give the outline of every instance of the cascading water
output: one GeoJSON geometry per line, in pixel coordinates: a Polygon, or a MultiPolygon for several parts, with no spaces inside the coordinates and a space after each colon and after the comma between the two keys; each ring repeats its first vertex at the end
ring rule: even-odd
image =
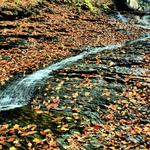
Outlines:
{"type": "Polygon", "coordinates": [[[114,18],[123,22],[128,22],[128,21],[127,17],[126,17],[120,14],[122,13],[118,12],[117,13],[114,17],[116,17],[114,18]]]}
{"type": "Polygon", "coordinates": [[[20,80],[15,82],[10,86],[4,90],[0,92],[0,110],[7,110],[15,108],[20,107],[27,104],[33,95],[36,89],[36,87],[42,86],[49,77],[50,79],[50,74],[54,71],[58,69],[64,68],[66,66],[70,65],[75,62],[82,59],[87,56],[91,54],[96,54],[94,53],[100,52],[104,50],[110,50],[115,49],[121,47],[121,45],[108,45],[108,46],[96,48],[89,49],[89,50],[82,53],[76,56],[73,56],[69,58],[67,58],[55,64],[53,64],[46,68],[42,70],[40,70],[20,80]]]}
{"type": "MultiPolygon", "coordinates": [[[[95,54],[99,52],[101,52],[105,50],[111,50],[116,49],[120,47],[124,46],[124,44],[120,45],[110,45],[103,47],[93,48],[89,49],[78,55],[67,58],[57,63],[53,64],[46,68],[38,71],[20,80],[15,82],[10,86],[4,90],[0,92],[0,110],[7,110],[15,108],[20,107],[27,104],[32,97],[36,89],[36,87],[39,87],[43,85],[48,78],[52,77],[52,75],[51,75],[53,71],[63,68],[66,66],[73,64],[73,63],[86,57],[91,54],[95,54]]],[[[129,43],[133,43],[139,41],[145,40],[149,38],[150,38],[150,36],[149,36],[135,40],[129,43]]]]}
{"type": "MultiPolygon", "coordinates": [[[[8,87],[0,92],[0,111],[5,110],[13,109],[19,107],[26,105],[33,96],[35,91],[36,91],[36,88],[41,86],[44,85],[44,84],[48,78],[53,77],[52,73],[56,70],[61,69],[78,61],[79,60],[83,59],[89,55],[91,54],[95,54],[99,52],[101,52],[105,50],[111,50],[119,48],[125,45],[125,44],[123,44],[121,45],[108,45],[104,47],[92,48],[88,49],[88,50],[83,52],[78,55],[67,58],[57,63],[53,64],[46,68],[38,71],[21,79],[13,83],[8,87]]],[[[130,42],[126,44],[131,44],[139,41],[143,41],[149,39],[150,39],[150,34],[147,34],[147,36],[141,38],[130,42]]],[[[144,26],[145,28],[150,29],[149,22],[149,18],[145,17],[147,18],[143,18],[147,21],[141,22],[143,23],[142,27],[144,26]]],[[[124,20],[124,17],[120,14],[119,13],[119,18],[121,18],[121,20],[124,20]]],[[[126,18],[125,21],[127,21],[126,18]]]]}
{"type": "Polygon", "coordinates": [[[138,26],[146,29],[150,29],[150,15],[146,15],[141,17],[137,16],[135,17],[137,21],[138,26]]]}

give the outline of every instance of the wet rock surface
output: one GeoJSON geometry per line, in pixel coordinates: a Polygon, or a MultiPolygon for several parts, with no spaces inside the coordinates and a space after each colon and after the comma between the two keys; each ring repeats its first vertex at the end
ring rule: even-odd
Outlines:
{"type": "Polygon", "coordinates": [[[12,21],[17,19],[21,19],[25,17],[29,17],[34,14],[36,14],[40,12],[40,9],[42,9],[44,4],[43,5],[39,2],[37,1],[36,3],[36,1],[31,3],[31,1],[19,1],[11,2],[6,0],[5,2],[5,0],[0,2],[0,20],[3,21],[10,21],[10,20],[12,21]]]}
{"type": "Polygon", "coordinates": [[[147,46],[148,40],[143,42],[135,43],[132,45],[125,46],[122,48],[110,51],[104,51],[95,55],[90,55],[85,59],[76,63],[70,67],[66,68],[63,70],[54,71],[54,78],[50,79],[48,86],[52,87],[47,91],[45,91],[45,94],[52,99],[59,96],[60,102],[60,109],[64,107],[68,110],[72,111],[72,107],[80,108],[82,114],[86,115],[91,120],[93,119],[91,113],[95,114],[94,120],[97,118],[97,122],[101,121],[100,120],[99,116],[108,105],[115,103],[116,100],[121,99],[126,99],[123,94],[123,91],[131,86],[134,87],[134,83],[140,82],[141,86],[145,87],[145,90],[148,90],[149,84],[149,67],[150,59],[146,57],[149,55],[149,50],[150,50],[147,46]]]}
{"type": "MultiPolygon", "coordinates": [[[[49,141],[49,139],[45,137],[47,133],[55,141],[53,146],[46,143],[39,142],[39,145],[33,145],[39,148],[39,146],[48,148],[61,147],[70,147],[74,149],[76,147],[73,142],[77,143],[79,147],[85,148],[90,147],[96,148],[114,146],[119,147],[123,140],[124,144],[122,146],[126,148],[127,146],[131,147],[135,146],[143,149],[149,147],[148,140],[149,100],[147,93],[148,93],[150,84],[149,77],[149,38],[148,40],[128,44],[121,48],[100,52],[96,54],[92,54],[68,67],[52,72],[53,73],[48,75],[54,77],[49,78],[45,87],[37,87],[36,97],[32,99],[31,103],[27,106],[17,109],[1,112],[0,116],[2,127],[1,131],[2,135],[8,134],[9,135],[12,130],[18,133],[17,135],[13,134],[16,139],[21,139],[27,147],[28,141],[26,140],[29,136],[33,141],[38,135],[38,139],[49,141]],[[10,126],[3,126],[9,122],[10,126]],[[3,128],[6,128],[6,132],[3,132],[3,128]],[[117,140],[121,137],[123,137],[121,141],[117,140]]],[[[7,149],[10,137],[8,135],[8,140],[1,144],[7,149]]]]}
{"type": "Polygon", "coordinates": [[[1,72],[0,76],[1,84],[5,84],[5,81],[9,79],[12,75],[20,72],[26,74],[30,69],[30,74],[34,71],[47,65],[52,62],[85,51],[90,47],[100,47],[108,44],[127,43],[123,47],[111,50],[107,50],[89,55],[85,58],[67,67],[51,72],[45,86],[36,86],[36,90],[35,95],[27,106],[7,111],[0,112],[0,145],[3,149],[7,149],[13,147],[28,149],[34,148],[39,149],[96,149],[111,148],[119,149],[121,144],[121,148],[131,148],[149,149],[149,95],[148,95],[150,83],[149,77],[150,59],[149,55],[150,49],[149,37],[143,41],[130,42],[141,34],[145,34],[149,35],[149,30],[135,26],[132,21],[128,24],[117,21],[105,15],[98,17],[92,15],[87,12],[83,15],[77,15],[74,11],[69,9],[66,5],[61,5],[48,3],[49,8],[42,10],[42,13],[36,16],[32,15],[28,18],[10,22],[11,21],[0,22],[0,30],[1,34],[0,39],[1,48],[0,65],[1,72]]]}

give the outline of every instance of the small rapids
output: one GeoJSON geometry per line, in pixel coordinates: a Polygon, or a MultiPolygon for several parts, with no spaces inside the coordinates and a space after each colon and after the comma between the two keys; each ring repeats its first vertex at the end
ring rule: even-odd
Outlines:
{"type": "Polygon", "coordinates": [[[86,57],[91,54],[96,54],[97,52],[101,52],[105,50],[111,50],[116,49],[122,46],[123,45],[108,45],[108,46],[96,48],[92,48],[79,54],[80,55],[73,56],[69,58],[67,58],[57,63],[53,64],[46,68],[38,71],[20,80],[15,82],[3,91],[1,91],[0,96],[0,111],[5,110],[13,109],[19,107],[26,105],[33,96],[34,92],[35,92],[36,88],[42,86],[46,81],[50,77],[54,70],[55,71],[63,68],[66,66],[73,64],[73,63],[86,57]]]}
{"type": "MultiPolygon", "coordinates": [[[[126,45],[126,44],[130,44],[128,45],[135,43],[139,41],[144,41],[148,39],[150,39],[150,34],[149,34],[146,36],[133,41],[131,41],[127,43],[115,45],[108,45],[103,47],[89,48],[83,52],[75,56],[61,60],[61,61],[54,64],[52,64],[46,68],[35,72],[32,74],[22,78],[17,81],[10,83],[12,85],[8,85],[6,88],[6,89],[0,91],[0,111],[12,109],[24,106],[25,105],[27,105],[30,100],[34,95],[34,94],[38,88],[43,86],[50,77],[53,77],[53,71],[55,71],[59,69],[62,69],[79,61],[80,60],[81,60],[92,54],[96,54],[103,51],[112,51],[112,50],[120,48],[126,45]]],[[[141,27],[145,26],[144,27],[149,29],[149,19],[147,16],[144,21],[142,25],[140,22],[140,19],[142,18],[137,18],[137,19],[141,25],[140,25],[141,27]]],[[[122,21],[127,22],[127,19],[120,14],[118,14],[118,16],[122,21]]],[[[142,73],[142,69],[137,69],[137,70],[133,70],[133,72],[135,71],[135,75],[138,71],[140,75],[142,73]]],[[[129,72],[128,68],[124,68],[124,72],[129,72]]],[[[114,68],[119,72],[121,68],[114,68]]]]}
{"type": "Polygon", "coordinates": [[[123,22],[128,22],[128,21],[127,17],[123,16],[120,12],[116,12],[118,13],[114,16],[114,18],[123,22]]]}
{"type": "MultiPolygon", "coordinates": [[[[144,29],[150,29],[150,15],[145,15],[143,16],[134,16],[134,21],[135,25],[144,29]]],[[[121,21],[122,22],[126,23],[130,21],[130,17],[129,19],[126,15],[123,15],[119,12],[117,12],[113,17],[117,20],[121,21]]]]}
{"type": "Polygon", "coordinates": [[[139,27],[146,29],[150,29],[150,15],[146,15],[142,17],[136,16],[136,19],[139,27]]]}

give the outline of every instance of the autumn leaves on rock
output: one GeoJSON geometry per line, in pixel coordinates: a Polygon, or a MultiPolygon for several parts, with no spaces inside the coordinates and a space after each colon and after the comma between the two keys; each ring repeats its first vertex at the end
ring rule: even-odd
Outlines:
{"type": "MultiPolygon", "coordinates": [[[[34,91],[35,93],[29,104],[21,108],[0,112],[0,149],[4,149],[15,150],[19,149],[30,150],[35,149],[50,150],[69,149],[67,150],[82,149],[149,149],[150,146],[149,141],[150,130],[149,113],[149,85],[150,51],[149,34],[148,24],[143,28],[137,25],[137,20],[132,16],[126,14],[128,23],[119,21],[109,16],[102,13],[98,17],[85,10],[79,15],[75,8],[62,4],[54,3],[51,1],[44,1],[43,9],[36,14],[18,20],[6,21],[0,21],[0,85],[6,85],[6,81],[10,83],[10,78],[14,79],[13,82],[20,77],[24,77],[25,86],[20,85],[17,95],[21,100],[21,92],[30,91],[30,95],[34,91]],[[47,68],[46,72],[37,72],[51,64],[60,66],[61,60],[69,60],[70,56],[78,54],[82,52],[87,54],[90,46],[91,53],[83,59],[63,68],[53,71],[47,68]],[[125,46],[109,51],[108,47],[102,52],[92,53],[96,46],[102,48],[109,44],[117,44],[126,42],[125,46]],[[46,74],[46,85],[41,87],[39,83],[44,78],[46,74]],[[130,42],[137,39],[142,35],[144,37],[135,42],[130,42]],[[25,87],[31,86],[35,87],[30,89],[25,87]]],[[[0,92],[7,87],[3,86],[0,92]]],[[[142,21],[142,27],[146,24],[142,21]]],[[[11,90],[13,95],[15,91],[11,90]]]]}

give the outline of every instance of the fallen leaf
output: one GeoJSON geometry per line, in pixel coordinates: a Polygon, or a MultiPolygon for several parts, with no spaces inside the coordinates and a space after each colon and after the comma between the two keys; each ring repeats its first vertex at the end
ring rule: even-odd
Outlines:
{"type": "Polygon", "coordinates": [[[10,147],[9,150],[18,150],[14,147],[10,147]]]}
{"type": "Polygon", "coordinates": [[[13,127],[13,129],[19,129],[19,125],[17,124],[16,123],[13,127]]]}
{"type": "Polygon", "coordinates": [[[37,138],[35,138],[34,137],[33,142],[37,144],[42,142],[41,141],[41,140],[37,138]]]}
{"type": "Polygon", "coordinates": [[[85,92],[85,96],[89,96],[90,94],[90,92],[85,92]]]}
{"type": "Polygon", "coordinates": [[[23,133],[22,132],[21,136],[26,136],[31,135],[37,133],[37,131],[29,131],[31,132],[23,133]]]}

